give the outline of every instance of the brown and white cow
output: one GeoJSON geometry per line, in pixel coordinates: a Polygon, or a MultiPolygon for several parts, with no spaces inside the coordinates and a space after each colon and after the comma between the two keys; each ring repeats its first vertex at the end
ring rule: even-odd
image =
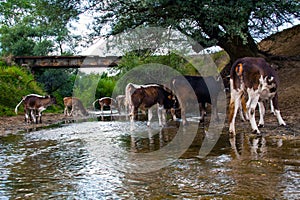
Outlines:
{"type": "Polygon", "coordinates": [[[232,67],[230,74],[230,86],[231,96],[229,108],[229,132],[235,134],[235,120],[237,112],[239,108],[242,104],[242,98],[248,95],[248,100],[246,104],[246,111],[250,121],[251,126],[254,132],[260,133],[257,125],[255,119],[255,109],[258,103],[260,115],[259,126],[264,126],[264,119],[265,109],[263,105],[263,100],[270,100],[272,106],[274,106],[274,112],[277,118],[279,125],[286,125],[280,114],[278,103],[278,96],[277,89],[279,85],[279,79],[277,74],[273,68],[262,58],[251,57],[239,58],[241,59],[236,60],[232,67]]]}
{"type": "Polygon", "coordinates": [[[186,113],[190,106],[190,110],[195,111],[195,105],[197,110],[201,112],[200,120],[203,121],[206,110],[206,103],[211,104],[212,110],[212,115],[218,120],[217,105],[217,99],[219,94],[221,90],[221,85],[222,83],[220,78],[219,80],[212,76],[205,77],[199,76],[177,76],[171,80],[171,88],[175,94],[178,99],[180,106],[181,112],[181,116],[183,125],[187,125],[188,123],[186,119],[186,113]]]}
{"type": "MultiPolygon", "coordinates": [[[[131,100],[131,96],[135,90],[142,87],[146,88],[147,87],[154,86],[158,86],[158,84],[150,84],[140,85],[132,83],[128,83],[125,88],[125,107],[126,111],[129,115],[132,114],[133,114],[133,108],[131,100]]],[[[145,111],[143,110],[142,111],[145,115],[145,111]]]]}
{"type": "Polygon", "coordinates": [[[35,94],[29,94],[22,98],[22,99],[17,105],[15,108],[15,112],[17,115],[18,108],[22,102],[23,102],[25,114],[25,122],[29,123],[32,119],[34,123],[38,123],[38,122],[42,123],[42,112],[49,106],[56,104],[56,98],[52,96],[43,96],[35,94]]]}
{"type": "Polygon", "coordinates": [[[67,116],[72,116],[74,112],[80,111],[82,115],[87,116],[88,114],[88,113],[84,107],[80,99],[75,97],[64,97],[63,100],[65,108],[64,109],[64,115],[67,116]],[[70,113],[69,111],[70,109],[70,113]]]}
{"type": "Polygon", "coordinates": [[[159,122],[159,126],[165,126],[166,124],[166,109],[171,109],[174,105],[174,96],[172,92],[172,91],[161,85],[155,84],[151,84],[149,85],[142,85],[138,88],[135,89],[131,95],[130,101],[130,105],[129,105],[132,109],[130,115],[132,123],[136,116],[137,116],[138,110],[139,108],[144,111],[148,110],[148,119],[147,126],[150,126],[151,121],[153,116],[152,111],[153,106],[158,105],[158,110],[157,110],[159,122]]]}
{"type": "Polygon", "coordinates": [[[95,104],[98,100],[99,103],[101,112],[103,113],[103,110],[104,106],[108,106],[110,107],[111,115],[112,113],[112,109],[114,106],[115,108],[117,104],[116,100],[110,97],[102,97],[104,98],[97,99],[97,100],[93,102],[93,106],[95,109],[95,104]]]}

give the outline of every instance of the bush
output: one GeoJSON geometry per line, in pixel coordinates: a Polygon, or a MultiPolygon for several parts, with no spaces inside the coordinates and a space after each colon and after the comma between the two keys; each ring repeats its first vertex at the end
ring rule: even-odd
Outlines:
{"type": "MultiPolygon", "coordinates": [[[[2,91],[0,97],[0,116],[6,115],[7,116],[15,115],[14,110],[15,106],[20,102],[23,96],[33,93],[43,95],[44,93],[41,87],[38,83],[34,81],[33,75],[25,69],[20,67],[12,66],[13,67],[4,66],[2,62],[0,69],[0,91],[2,91]]],[[[20,106],[19,109],[21,112],[20,106]]]]}

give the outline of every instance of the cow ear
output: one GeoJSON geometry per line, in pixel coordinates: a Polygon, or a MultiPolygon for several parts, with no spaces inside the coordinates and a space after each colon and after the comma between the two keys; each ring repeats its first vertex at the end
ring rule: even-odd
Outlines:
{"type": "Polygon", "coordinates": [[[274,78],[273,76],[269,76],[271,77],[267,80],[270,82],[272,82],[274,78]]]}

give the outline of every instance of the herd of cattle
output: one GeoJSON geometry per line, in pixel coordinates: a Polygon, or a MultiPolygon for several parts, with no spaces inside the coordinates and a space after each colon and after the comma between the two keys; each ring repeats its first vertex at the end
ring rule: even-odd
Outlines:
{"type": "MultiPolygon", "coordinates": [[[[188,125],[186,118],[186,113],[189,109],[200,111],[200,120],[203,120],[206,113],[206,105],[210,103],[212,115],[218,120],[217,100],[219,94],[223,91],[222,86],[223,82],[221,78],[194,76],[179,76],[173,78],[167,85],[153,84],[138,85],[130,83],[126,86],[124,95],[120,95],[115,98],[108,97],[104,97],[93,102],[93,107],[98,101],[102,113],[104,106],[109,106],[111,114],[113,107],[117,108],[120,114],[123,109],[130,117],[131,121],[136,120],[139,108],[144,113],[148,110],[148,120],[147,124],[149,127],[153,115],[152,110],[157,104],[157,113],[160,126],[166,126],[166,114],[168,109],[175,121],[177,117],[175,112],[179,109],[183,125],[188,125]]],[[[235,134],[235,120],[238,110],[240,110],[241,119],[250,121],[251,127],[254,132],[260,133],[258,127],[264,126],[264,119],[265,111],[264,102],[268,100],[271,110],[277,118],[279,125],[286,125],[280,114],[278,103],[278,96],[277,89],[279,85],[279,81],[278,76],[273,68],[262,58],[246,57],[237,60],[232,66],[230,74],[230,93],[229,114],[228,118],[229,124],[229,132],[235,134]],[[258,104],[260,118],[258,126],[255,120],[255,110],[258,104]]],[[[56,103],[56,99],[52,96],[42,96],[34,94],[30,94],[22,98],[15,109],[16,114],[21,103],[23,102],[25,114],[25,122],[42,123],[42,112],[49,106],[56,103]]],[[[63,99],[65,108],[63,113],[68,116],[73,115],[76,110],[81,112],[82,115],[89,115],[79,98],[72,97],[66,97],[63,99]]]]}

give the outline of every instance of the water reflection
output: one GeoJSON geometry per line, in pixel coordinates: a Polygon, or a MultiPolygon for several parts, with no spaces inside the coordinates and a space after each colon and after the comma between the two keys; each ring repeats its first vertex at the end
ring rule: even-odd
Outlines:
{"type": "Polygon", "coordinates": [[[55,128],[39,130],[32,132],[3,136],[0,139],[0,199],[44,199],[48,198],[63,199],[194,199],[208,198],[247,199],[299,199],[300,184],[299,155],[300,150],[299,139],[295,138],[291,140],[280,137],[258,136],[242,132],[231,138],[226,132],[222,133],[214,146],[207,156],[203,157],[199,156],[199,152],[203,147],[204,140],[214,141],[215,137],[202,126],[198,128],[199,123],[191,123],[192,128],[197,128],[191,143],[185,139],[192,134],[189,128],[180,128],[178,122],[171,122],[168,127],[160,128],[156,122],[151,128],[146,127],[146,122],[137,122],[137,127],[132,133],[129,122],[117,119],[113,121],[104,119],[104,121],[96,121],[88,120],[75,123],[62,124],[55,128]],[[172,161],[160,169],[145,173],[121,169],[128,167],[137,167],[133,161],[145,161],[136,163],[140,167],[147,169],[152,167],[153,158],[164,160],[168,158],[172,161]],[[175,159],[170,154],[170,149],[181,156],[175,159]],[[160,152],[159,156],[151,157],[147,156],[160,152]],[[189,145],[183,153],[182,150],[185,145],[189,145]],[[167,151],[162,151],[170,147],[167,151]]]}

